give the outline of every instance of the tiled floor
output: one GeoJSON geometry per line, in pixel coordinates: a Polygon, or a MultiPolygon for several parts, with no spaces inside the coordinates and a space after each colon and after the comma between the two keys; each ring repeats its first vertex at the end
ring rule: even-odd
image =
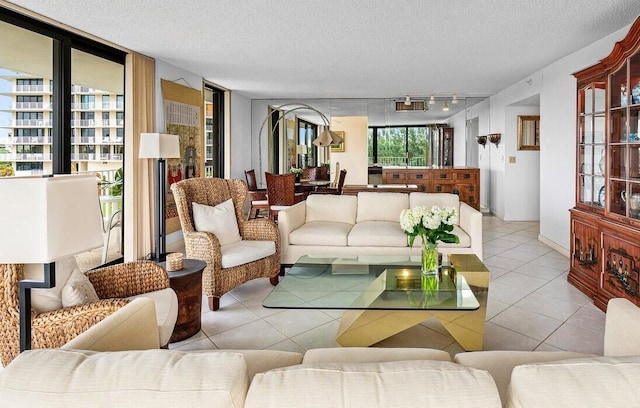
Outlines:
{"type": "MultiPolygon", "coordinates": [[[[487,215],[483,219],[484,261],[491,272],[484,349],[489,350],[567,350],[603,354],[604,314],[585,296],[566,281],[569,259],[536,240],[540,229],[537,222],[506,222],[487,215]]],[[[338,346],[335,337],[342,311],[324,310],[276,310],[263,308],[260,303],[272,288],[267,279],[260,279],[245,284],[222,297],[220,311],[209,312],[203,297],[202,329],[198,334],[184,341],[169,345],[173,349],[270,349],[302,351],[312,348],[338,346]]],[[[381,347],[428,347],[446,350],[452,354],[463,350],[437,321],[429,320],[375,345],[381,347]]]]}

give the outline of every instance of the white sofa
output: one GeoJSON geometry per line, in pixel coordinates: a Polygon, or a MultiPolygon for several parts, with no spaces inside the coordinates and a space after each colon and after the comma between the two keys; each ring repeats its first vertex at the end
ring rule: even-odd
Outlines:
{"type": "Polygon", "coordinates": [[[356,196],[348,195],[326,195],[312,194],[304,201],[280,211],[278,218],[281,247],[281,266],[292,266],[302,255],[419,255],[421,250],[417,239],[412,249],[408,244],[408,238],[400,227],[399,219],[401,210],[418,206],[431,207],[435,205],[442,207],[453,207],[458,215],[458,224],[454,226],[454,233],[461,239],[459,244],[439,243],[438,250],[442,253],[475,253],[482,261],[482,214],[459,199],[458,195],[443,193],[407,193],[361,192],[356,196]]]}
{"type": "Polygon", "coordinates": [[[408,407],[424,406],[445,407],[640,407],[640,396],[635,389],[640,372],[640,309],[625,299],[612,299],[609,304],[606,319],[604,358],[569,352],[486,351],[458,353],[452,362],[448,353],[440,350],[407,348],[345,348],[311,349],[304,354],[270,350],[176,351],[172,350],[104,351],[126,348],[128,339],[134,348],[158,348],[152,301],[139,298],[91,328],[62,349],[42,349],[23,352],[0,373],[0,406],[5,407],[143,407],[191,407],[198,406],[231,407],[408,407]]]}

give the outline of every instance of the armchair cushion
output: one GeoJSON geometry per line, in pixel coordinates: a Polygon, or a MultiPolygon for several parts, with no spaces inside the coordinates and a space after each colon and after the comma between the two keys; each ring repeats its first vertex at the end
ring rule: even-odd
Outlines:
{"type": "Polygon", "coordinates": [[[79,270],[75,270],[62,289],[62,294],[61,298],[63,307],[69,307],[99,301],[99,298],[95,290],[88,277],[79,270]]]}
{"type": "Polygon", "coordinates": [[[234,205],[231,198],[215,206],[209,206],[193,202],[193,217],[196,231],[203,231],[213,233],[218,239],[221,245],[226,245],[235,243],[241,240],[241,238],[238,227],[234,205]]]}
{"type": "MultiPolygon", "coordinates": [[[[56,273],[55,286],[49,289],[32,289],[31,295],[32,308],[39,313],[61,309],[63,307],[62,302],[62,291],[67,281],[74,271],[81,272],[76,261],[75,256],[70,256],[55,262],[56,273]]],[[[24,279],[43,281],[44,273],[43,264],[25,264],[24,269],[24,279]]]]}
{"type": "Polygon", "coordinates": [[[221,249],[222,254],[221,263],[221,268],[230,268],[235,266],[242,265],[267,257],[276,253],[275,241],[249,240],[242,240],[233,244],[222,246],[221,249]]]}

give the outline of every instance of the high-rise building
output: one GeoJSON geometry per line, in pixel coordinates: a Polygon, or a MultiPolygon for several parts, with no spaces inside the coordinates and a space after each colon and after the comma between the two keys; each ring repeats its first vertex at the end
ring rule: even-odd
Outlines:
{"type": "MultiPolygon", "coordinates": [[[[5,136],[0,137],[0,148],[5,147],[0,153],[0,162],[9,162],[16,175],[52,174],[52,87],[51,80],[18,73],[7,74],[5,70],[0,77],[8,86],[0,87],[0,95],[10,99],[10,106],[0,105],[0,112],[4,113],[0,128],[8,130],[5,136]]],[[[82,86],[72,85],[71,155],[73,172],[81,172],[94,171],[98,172],[113,171],[122,167],[124,140],[124,96],[82,86]]]]}

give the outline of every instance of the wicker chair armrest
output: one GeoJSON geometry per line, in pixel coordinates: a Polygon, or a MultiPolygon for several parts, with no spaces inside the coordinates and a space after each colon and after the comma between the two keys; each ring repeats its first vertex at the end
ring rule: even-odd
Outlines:
{"type": "Polygon", "coordinates": [[[244,240],[270,240],[279,243],[279,232],[276,224],[272,220],[266,219],[251,219],[253,220],[248,220],[239,225],[240,230],[240,234],[244,240]]]}
{"type": "Polygon", "coordinates": [[[221,247],[218,239],[213,233],[205,232],[195,232],[185,233],[183,232],[186,255],[187,258],[199,259],[207,262],[208,267],[212,267],[217,270],[221,270],[221,256],[222,258],[221,247]]]}
{"type": "Polygon", "coordinates": [[[136,261],[100,268],[86,273],[95,288],[100,299],[127,297],[164,289],[170,287],[168,275],[164,268],[152,261],[136,261]]]}

